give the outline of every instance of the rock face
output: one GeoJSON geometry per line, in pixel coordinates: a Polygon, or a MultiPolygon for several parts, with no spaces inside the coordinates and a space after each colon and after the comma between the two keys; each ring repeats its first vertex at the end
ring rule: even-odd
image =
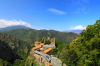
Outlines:
{"type": "Polygon", "coordinates": [[[3,33],[0,33],[0,40],[4,42],[4,43],[8,43],[6,44],[10,47],[11,51],[12,49],[14,53],[15,52],[23,58],[24,58],[29,55],[28,54],[28,53],[31,47],[30,44],[22,40],[17,39],[15,36],[3,33]]]}
{"type": "Polygon", "coordinates": [[[59,59],[55,57],[52,57],[51,60],[52,66],[68,66],[64,64],[61,63],[63,62],[59,59]]]}
{"type": "Polygon", "coordinates": [[[59,59],[55,57],[53,57],[52,56],[51,61],[52,66],[62,66],[62,61],[59,59]]]}
{"type": "Polygon", "coordinates": [[[64,64],[63,64],[63,66],[68,66],[64,64]]]}
{"type": "Polygon", "coordinates": [[[19,48],[21,44],[19,40],[14,36],[3,33],[0,33],[0,40],[5,42],[8,43],[9,47],[11,47],[13,51],[17,51],[19,48]]]}
{"type": "Polygon", "coordinates": [[[26,42],[18,39],[14,36],[8,34],[2,33],[0,33],[0,58],[5,61],[7,61],[11,63],[15,62],[14,61],[14,60],[19,59],[26,58],[28,55],[28,53],[31,47],[29,44],[29,43],[26,42]],[[19,58],[19,56],[20,56],[20,57],[19,58]]]}
{"type": "Polygon", "coordinates": [[[12,62],[16,59],[19,59],[20,57],[15,53],[17,52],[15,52],[10,48],[8,44],[0,40],[0,58],[4,60],[5,61],[9,61],[7,62],[14,63],[12,62]]]}

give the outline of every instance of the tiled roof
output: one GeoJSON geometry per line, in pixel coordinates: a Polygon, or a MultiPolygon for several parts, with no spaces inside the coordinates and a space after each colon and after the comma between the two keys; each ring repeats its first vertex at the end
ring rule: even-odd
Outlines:
{"type": "Polygon", "coordinates": [[[41,43],[37,41],[36,41],[35,43],[41,43]]]}
{"type": "Polygon", "coordinates": [[[45,44],[41,43],[40,45],[43,46],[45,44]]]}
{"type": "Polygon", "coordinates": [[[46,53],[52,50],[52,48],[49,48],[45,50],[42,52],[46,53]]]}
{"type": "Polygon", "coordinates": [[[37,49],[42,47],[40,45],[35,47],[32,49],[37,49]]]}
{"type": "Polygon", "coordinates": [[[48,61],[48,62],[52,60],[51,59],[50,55],[46,54],[42,56],[48,61]]]}

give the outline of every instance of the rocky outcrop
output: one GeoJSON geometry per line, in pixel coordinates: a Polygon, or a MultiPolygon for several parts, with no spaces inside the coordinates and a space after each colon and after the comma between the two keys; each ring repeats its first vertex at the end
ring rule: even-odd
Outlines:
{"type": "Polygon", "coordinates": [[[3,41],[0,40],[0,58],[4,60],[5,61],[9,61],[7,62],[13,63],[15,59],[20,59],[20,57],[15,53],[17,52],[15,52],[10,48],[8,44],[3,41]]]}
{"type": "Polygon", "coordinates": [[[17,51],[19,49],[20,45],[21,45],[20,40],[19,40],[14,36],[8,34],[2,33],[0,33],[0,40],[5,42],[8,43],[8,44],[10,48],[11,46],[12,50],[17,51]]]}
{"type": "Polygon", "coordinates": [[[62,66],[62,61],[59,59],[55,57],[52,57],[51,60],[52,66],[62,66]]]}
{"type": "Polygon", "coordinates": [[[64,64],[62,64],[62,61],[56,57],[52,57],[51,60],[52,66],[67,66],[64,64]]]}
{"type": "Polygon", "coordinates": [[[30,44],[24,41],[17,39],[15,36],[3,33],[0,33],[0,40],[6,43],[7,43],[7,45],[14,51],[12,52],[17,52],[17,54],[21,56],[23,58],[27,57],[28,55],[28,53],[31,47],[30,44]]]}

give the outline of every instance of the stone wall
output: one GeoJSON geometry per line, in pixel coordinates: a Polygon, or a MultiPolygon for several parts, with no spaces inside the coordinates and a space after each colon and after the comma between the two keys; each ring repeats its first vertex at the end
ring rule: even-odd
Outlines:
{"type": "Polygon", "coordinates": [[[49,66],[49,62],[47,62],[47,60],[42,56],[38,54],[34,53],[34,61],[40,65],[40,66],[43,65],[45,66],[49,66]]]}

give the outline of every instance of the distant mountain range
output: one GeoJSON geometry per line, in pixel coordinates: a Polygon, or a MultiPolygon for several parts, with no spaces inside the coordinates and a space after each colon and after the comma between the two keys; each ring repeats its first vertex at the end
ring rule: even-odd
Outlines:
{"type": "Polygon", "coordinates": [[[62,32],[70,32],[77,33],[77,34],[81,33],[82,30],[67,30],[62,32]]]}
{"type": "MultiPolygon", "coordinates": [[[[16,36],[17,38],[22,40],[25,41],[30,42],[28,43],[32,44],[37,40],[38,40],[43,37],[49,35],[50,36],[54,36],[55,38],[63,43],[67,44],[71,44],[69,43],[73,41],[71,40],[73,40],[80,35],[72,32],[61,32],[53,30],[39,30],[31,29],[31,28],[19,25],[16,26],[11,26],[3,28],[0,29],[0,31],[6,33],[16,36]]],[[[74,32],[75,32],[75,31],[74,30],[74,32]]],[[[78,33],[78,32],[77,31],[77,33],[78,33]]]]}
{"type": "Polygon", "coordinates": [[[32,29],[30,28],[25,26],[19,25],[15,25],[17,26],[9,26],[4,28],[0,28],[0,31],[6,31],[10,30],[23,28],[26,29],[32,29]]]}
{"type": "MultiPolygon", "coordinates": [[[[15,25],[17,26],[9,26],[4,28],[0,28],[0,31],[7,31],[15,29],[22,29],[20,28],[28,29],[32,29],[30,28],[25,26],[19,25],[15,25]]],[[[61,31],[64,32],[71,32],[79,34],[81,31],[82,30],[67,30],[65,31],[61,31]]]]}

